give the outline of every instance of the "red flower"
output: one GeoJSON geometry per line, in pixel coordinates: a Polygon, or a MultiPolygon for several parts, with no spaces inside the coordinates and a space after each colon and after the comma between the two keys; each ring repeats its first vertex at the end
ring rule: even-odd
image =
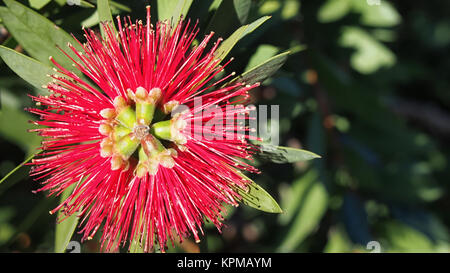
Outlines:
{"type": "Polygon", "coordinates": [[[61,210],[68,216],[78,212],[81,216],[83,239],[91,239],[102,226],[102,249],[109,251],[114,250],[130,241],[139,241],[146,251],[152,251],[155,240],[163,251],[169,239],[184,238],[192,234],[197,242],[203,221],[207,218],[221,229],[225,204],[237,205],[240,198],[235,187],[245,188],[248,182],[238,170],[258,171],[241,160],[251,158],[252,147],[247,142],[249,137],[244,127],[235,121],[237,114],[247,118],[248,109],[244,107],[230,107],[248,100],[248,91],[257,85],[247,86],[239,82],[211,91],[231,75],[213,83],[213,78],[223,71],[217,52],[221,38],[207,51],[207,45],[214,33],[207,35],[197,47],[192,44],[198,33],[196,25],[191,27],[190,21],[180,23],[173,28],[169,22],[158,22],[155,27],[151,24],[148,7],[146,26],[139,22],[122,25],[118,19],[118,37],[110,24],[102,25],[107,39],[98,38],[92,30],[85,30],[86,44],[81,44],[82,52],[70,47],[79,59],[72,59],[74,66],[92,81],[84,80],[50,58],[57,68],[52,82],[47,87],[51,95],[32,97],[44,109],[29,109],[41,117],[35,124],[44,126],[34,130],[44,137],[39,158],[34,159],[31,174],[37,179],[44,179],[42,190],[49,191],[50,195],[59,194],[70,186],[76,184],[73,193],[51,213],[61,210]]]}

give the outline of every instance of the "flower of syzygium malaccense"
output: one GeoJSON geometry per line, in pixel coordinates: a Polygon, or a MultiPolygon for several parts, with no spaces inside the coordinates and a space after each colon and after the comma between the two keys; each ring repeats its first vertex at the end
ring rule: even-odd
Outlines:
{"type": "Polygon", "coordinates": [[[248,91],[259,84],[250,86],[242,83],[229,84],[222,88],[216,87],[231,75],[215,83],[210,83],[223,69],[217,56],[217,49],[221,39],[206,49],[213,33],[209,34],[195,47],[193,42],[198,33],[197,25],[191,27],[190,21],[182,21],[175,26],[168,22],[157,22],[156,27],[151,24],[148,6],[146,25],[139,21],[134,24],[118,19],[118,36],[110,24],[102,24],[106,39],[102,39],[91,30],[85,30],[86,44],[80,44],[81,52],[69,44],[70,48],[77,57],[73,58],[66,54],[73,62],[74,66],[96,85],[86,81],[60,65],[50,57],[57,73],[51,76],[54,80],[46,86],[51,95],[32,97],[39,107],[28,110],[41,118],[33,122],[40,127],[32,130],[44,137],[40,155],[32,161],[31,175],[44,182],[39,191],[49,191],[49,195],[56,195],[74,185],[71,195],[50,213],[61,211],[64,218],[74,214],[79,216],[83,240],[92,238],[98,230],[102,231],[101,250],[114,251],[130,242],[138,242],[145,251],[153,251],[156,243],[163,252],[169,240],[181,240],[191,235],[198,243],[204,219],[211,221],[220,231],[225,211],[224,204],[238,205],[241,197],[236,191],[238,187],[245,190],[249,182],[241,173],[242,170],[259,172],[241,160],[250,158],[254,148],[247,142],[250,138],[247,129],[234,121],[238,115],[248,117],[249,107],[235,107],[226,112],[227,107],[248,102],[248,91]],[[207,114],[203,110],[213,106],[223,110],[223,121],[229,122],[220,129],[204,130],[214,116],[214,110],[207,114]],[[173,113],[183,105],[185,110],[173,113]],[[195,105],[195,99],[201,100],[202,104],[195,105]]]}

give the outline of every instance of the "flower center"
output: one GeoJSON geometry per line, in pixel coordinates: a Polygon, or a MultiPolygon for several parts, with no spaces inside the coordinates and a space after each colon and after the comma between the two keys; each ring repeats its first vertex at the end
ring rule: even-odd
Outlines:
{"type": "Polygon", "coordinates": [[[161,90],[158,88],[154,88],[149,91],[142,87],[138,87],[135,91],[128,89],[126,98],[119,96],[114,99],[114,108],[103,109],[100,114],[104,119],[99,126],[99,132],[106,137],[100,143],[100,156],[110,158],[112,171],[120,169],[127,170],[130,166],[134,168],[135,174],[140,177],[144,176],[148,173],[152,175],[156,174],[160,166],[167,168],[172,168],[175,164],[174,158],[177,157],[177,151],[170,146],[177,145],[181,149],[186,147],[181,146],[186,143],[186,138],[182,132],[186,126],[186,122],[182,118],[182,114],[177,114],[171,119],[164,118],[179,104],[175,101],[171,101],[161,106],[158,105],[161,95],[161,90]],[[165,145],[159,140],[165,140],[165,145]],[[154,118],[155,115],[160,118],[154,118]]]}
{"type": "Polygon", "coordinates": [[[150,129],[151,128],[147,125],[136,125],[135,127],[134,125],[133,131],[134,135],[140,140],[144,139],[149,133],[150,129]]]}

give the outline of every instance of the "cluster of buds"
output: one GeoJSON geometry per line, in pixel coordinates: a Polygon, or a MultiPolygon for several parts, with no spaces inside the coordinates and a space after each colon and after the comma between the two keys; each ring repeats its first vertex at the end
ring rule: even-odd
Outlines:
{"type": "MultiPolygon", "coordinates": [[[[156,174],[160,165],[166,168],[171,168],[175,165],[174,157],[178,157],[175,149],[165,146],[160,140],[172,142],[180,147],[187,142],[182,130],[187,126],[186,121],[182,119],[182,113],[178,113],[168,120],[162,120],[154,122],[155,111],[161,111],[157,107],[161,97],[161,90],[158,88],[154,88],[149,91],[142,87],[138,87],[135,91],[128,89],[126,98],[118,95],[113,102],[114,108],[107,108],[100,111],[100,114],[104,119],[99,126],[99,132],[106,137],[100,142],[100,153],[103,158],[111,157],[111,169],[116,170],[120,169],[127,170],[131,164],[136,165],[135,173],[138,177],[142,177],[148,173],[152,175],[156,174]]],[[[162,111],[158,116],[165,117],[175,109],[178,103],[174,101],[170,101],[162,106],[162,111]]]]}

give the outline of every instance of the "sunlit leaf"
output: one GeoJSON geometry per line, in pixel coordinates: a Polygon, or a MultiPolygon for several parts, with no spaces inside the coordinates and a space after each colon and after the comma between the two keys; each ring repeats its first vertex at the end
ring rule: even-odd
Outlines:
{"type": "Polygon", "coordinates": [[[251,0],[233,0],[233,3],[239,20],[241,24],[245,24],[247,20],[248,14],[250,10],[251,4],[251,0]]]}
{"type": "MultiPolygon", "coordinates": [[[[114,23],[111,12],[109,2],[108,0],[98,0],[97,3],[97,9],[98,17],[100,22],[109,22],[111,23],[114,30],[116,31],[115,28],[114,23]]],[[[102,27],[100,28],[102,36],[105,40],[106,37],[106,33],[105,35],[104,31],[102,27]]]]}
{"type": "Polygon", "coordinates": [[[91,28],[91,27],[96,25],[100,23],[99,14],[98,16],[98,11],[94,11],[96,12],[92,13],[93,14],[81,22],[81,26],[85,27],[86,28],[91,28]]]}
{"type": "Polygon", "coordinates": [[[84,0],[82,0],[80,1],[80,5],[81,7],[90,8],[95,8],[95,6],[89,2],[84,0]]]}
{"type": "Polygon", "coordinates": [[[348,236],[343,229],[339,226],[331,229],[330,230],[328,234],[328,239],[327,243],[324,248],[323,252],[326,253],[342,253],[349,252],[353,249],[353,245],[348,236]]]}
{"type": "Polygon", "coordinates": [[[302,203],[303,199],[298,197],[305,196],[306,192],[309,188],[318,178],[317,172],[313,170],[310,170],[299,178],[294,181],[285,194],[282,199],[281,205],[284,209],[284,213],[279,215],[279,223],[282,225],[286,225],[290,223],[298,211],[302,203]]]}
{"type": "Polygon", "coordinates": [[[237,192],[241,195],[242,199],[242,203],[262,211],[273,213],[281,213],[282,211],[276,201],[260,186],[254,182],[253,182],[248,185],[248,192],[241,189],[237,189],[237,192]]]}
{"type": "Polygon", "coordinates": [[[386,250],[390,252],[434,252],[434,247],[432,241],[428,238],[422,233],[415,229],[407,225],[401,223],[397,221],[389,221],[388,223],[384,223],[383,228],[383,237],[387,240],[389,244],[386,250]]]}
{"type": "Polygon", "coordinates": [[[269,144],[263,143],[258,143],[259,149],[257,156],[263,159],[268,160],[275,163],[292,163],[300,161],[304,161],[313,159],[321,157],[316,154],[306,150],[293,148],[289,147],[277,146],[269,144]]]}
{"type": "Polygon", "coordinates": [[[359,0],[329,0],[321,6],[317,15],[319,22],[327,23],[339,20],[350,12],[353,12],[361,14],[361,23],[366,25],[378,27],[389,27],[394,26],[400,23],[401,17],[394,7],[387,1],[380,1],[380,4],[376,4],[370,5],[368,2],[359,0]]]}
{"type": "Polygon", "coordinates": [[[49,66],[24,55],[4,46],[0,46],[0,55],[2,59],[8,66],[12,70],[23,79],[27,82],[36,87],[42,90],[47,90],[41,86],[48,84],[47,83],[52,79],[48,75],[55,73],[50,66],[49,66]]]}
{"type": "Polygon", "coordinates": [[[265,16],[260,18],[252,23],[247,25],[245,25],[236,30],[232,35],[225,40],[224,40],[215,53],[216,58],[223,59],[224,59],[240,39],[254,31],[256,29],[266,21],[271,18],[269,17],[271,16],[265,16]]]}
{"type": "Polygon", "coordinates": [[[240,175],[247,180],[252,182],[247,185],[248,189],[244,190],[238,187],[235,188],[236,192],[242,197],[242,202],[244,204],[262,211],[273,213],[281,213],[282,210],[274,198],[261,187],[246,176],[238,171],[235,171],[240,175]]]}
{"type": "Polygon", "coordinates": [[[260,45],[253,55],[251,57],[246,66],[245,71],[248,71],[261,64],[268,60],[270,58],[276,55],[279,50],[279,48],[275,46],[268,44],[262,44],[264,45],[260,45]]]}
{"type": "Polygon", "coordinates": [[[61,6],[65,5],[74,6],[78,6],[86,8],[95,8],[95,6],[89,2],[84,0],[53,0],[56,2],[61,6]]]}
{"type": "Polygon", "coordinates": [[[50,0],[29,0],[29,3],[32,8],[37,9],[38,9],[38,10],[42,8],[50,2],[52,1],[50,0]]]}
{"type": "Polygon", "coordinates": [[[354,69],[362,73],[367,74],[372,73],[382,67],[390,67],[395,64],[396,58],[392,51],[375,39],[363,29],[358,27],[345,27],[340,42],[342,46],[355,48],[356,52],[351,56],[351,63],[354,69]]]}
{"type": "Polygon", "coordinates": [[[319,22],[327,23],[328,22],[332,22],[338,20],[343,17],[351,10],[352,6],[352,0],[328,0],[327,2],[320,7],[317,17],[319,22]]]}
{"type": "Polygon", "coordinates": [[[281,18],[284,20],[288,20],[294,17],[298,14],[300,7],[300,1],[294,0],[285,0],[284,3],[283,7],[281,11],[281,18]]]}
{"type": "Polygon", "coordinates": [[[319,181],[315,181],[305,190],[303,195],[298,197],[301,201],[300,206],[293,222],[290,226],[289,230],[277,250],[279,252],[289,252],[293,251],[303,242],[305,238],[315,230],[323,216],[327,208],[328,199],[328,195],[323,184],[319,181]]]}
{"type": "Polygon", "coordinates": [[[193,0],[158,0],[157,3],[158,15],[159,21],[170,20],[170,19],[174,20],[173,23],[176,24],[182,16],[185,17],[191,5],[193,0]]]}
{"type": "Polygon", "coordinates": [[[290,53],[289,51],[282,53],[277,55],[256,66],[245,72],[241,75],[232,80],[232,83],[236,81],[241,82],[248,84],[253,84],[258,82],[262,82],[266,79],[272,76],[275,72],[279,70],[286,61],[290,53]]]}
{"type": "Polygon", "coordinates": [[[397,25],[401,22],[401,16],[389,1],[380,1],[380,4],[376,5],[370,5],[365,1],[356,0],[352,0],[353,9],[357,12],[361,13],[361,23],[367,25],[377,27],[391,27],[397,25]]]}
{"type": "Polygon", "coordinates": [[[74,38],[49,20],[31,9],[13,0],[3,0],[8,8],[0,7],[0,16],[3,20],[7,28],[18,42],[31,56],[44,63],[49,64],[49,56],[53,56],[55,60],[65,67],[70,67],[72,63],[57,47],[60,48],[70,55],[74,57],[74,55],[68,46],[68,42],[76,47],[80,48],[74,38]]]}
{"type": "MultiPolygon", "coordinates": [[[[61,222],[56,224],[55,233],[55,240],[54,251],[57,253],[64,253],[70,241],[78,223],[79,218],[75,213],[61,222]]],[[[75,184],[66,189],[61,195],[60,199],[62,203],[68,197],[69,197],[73,190],[75,186],[75,184]]],[[[59,210],[58,214],[58,218],[65,217],[59,210]]]]}
{"type": "Polygon", "coordinates": [[[444,223],[442,223],[440,219],[431,213],[426,211],[422,209],[405,207],[397,206],[391,206],[390,210],[393,216],[394,217],[404,223],[422,232],[430,238],[435,241],[439,241],[450,242],[450,235],[444,223]]]}

